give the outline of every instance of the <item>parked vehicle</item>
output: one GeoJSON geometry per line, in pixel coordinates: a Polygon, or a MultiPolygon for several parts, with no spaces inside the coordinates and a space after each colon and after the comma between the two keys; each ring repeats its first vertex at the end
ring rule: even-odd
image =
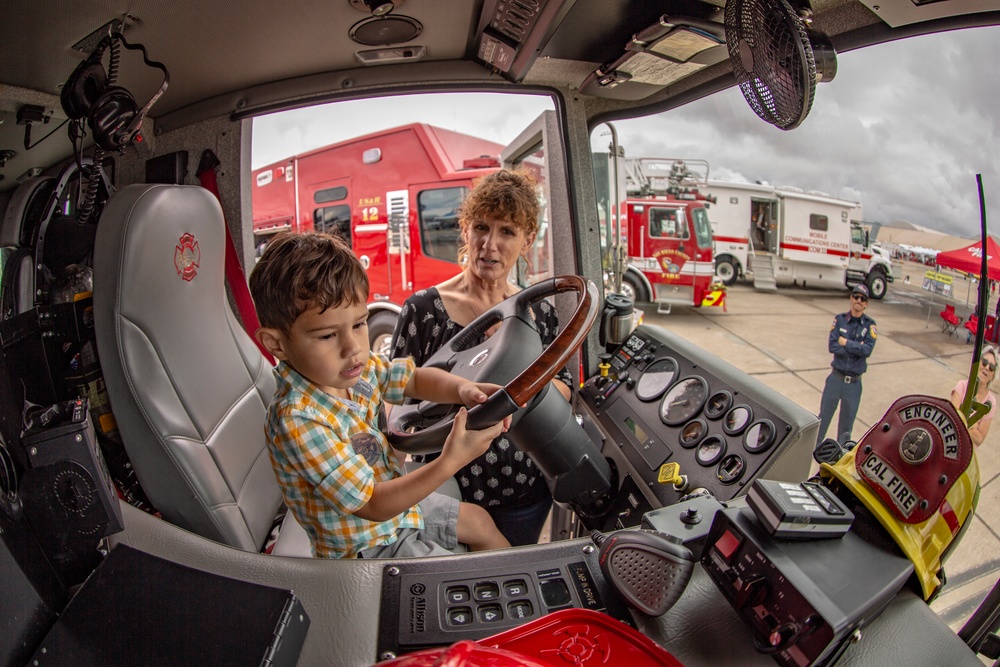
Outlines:
{"type": "Polygon", "coordinates": [[[728,286],[742,276],[752,276],[754,285],[760,289],[773,289],[780,283],[849,288],[857,284],[866,284],[873,299],[882,299],[895,276],[891,259],[874,248],[868,232],[861,223],[861,204],[815,192],[805,192],[795,188],[753,184],[711,181],[705,190],[718,200],[709,212],[716,244],[716,272],[728,286]]]}
{"type": "Polygon", "coordinates": [[[708,293],[715,273],[712,234],[707,206],[714,200],[698,190],[706,183],[708,168],[707,162],[664,158],[628,158],[621,161],[626,197],[623,208],[626,214],[622,235],[626,266],[622,276],[621,291],[641,303],[648,302],[656,304],[658,312],[668,312],[673,305],[701,307],[708,293]]]}
{"type": "Polygon", "coordinates": [[[374,350],[388,345],[402,302],[416,290],[436,284],[458,272],[457,255],[459,242],[458,209],[475,179],[499,168],[502,145],[419,122],[369,134],[294,156],[252,171],[253,232],[256,251],[259,256],[271,236],[280,231],[333,231],[345,239],[367,268],[369,281],[369,338],[374,350]]]}

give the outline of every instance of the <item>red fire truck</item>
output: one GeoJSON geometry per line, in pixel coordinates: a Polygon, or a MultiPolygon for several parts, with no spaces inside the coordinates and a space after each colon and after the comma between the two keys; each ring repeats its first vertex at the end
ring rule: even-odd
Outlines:
{"type": "Polygon", "coordinates": [[[369,334],[373,347],[387,344],[403,301],[416,290],[433,285],[457,273],[458,208],[476,178],[498,169],[502,145],[425,124],[410,124],[334,144],[257,169],[252,174],[253,231],[259,253],[272,235],[282,230],[305,231],[314,229],[339,233],[348,242],[365,267],[370,281],[369,334]]]}
{"type": "Polygon", "coordinates": [[[661,158],[631,158],[622,161],[624,172],[626,224],[622,231],[626,268],[622,275],[622,291],[633,294],[636,302],[656,303],[658,312],[667,313],[673,305],[699,306],[725,303],[714,294],[714,266],[712,230],[706,207],[716,200],[698,191],[707,181],[708,165],[705,161],[661,158]]]}

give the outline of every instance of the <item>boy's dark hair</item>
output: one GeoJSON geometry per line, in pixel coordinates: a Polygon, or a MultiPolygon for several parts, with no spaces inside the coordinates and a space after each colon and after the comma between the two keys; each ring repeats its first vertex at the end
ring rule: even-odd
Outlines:
{"type": "Polygon", "coordinates": [[[369,291],[368,278],[361,264],[352,251],[340,237],[331,234],[314,232],[301,233],[281,232],[270,241],[249,277],[249,285],[261,326],[287,332],[298,317],[309,309],[318,308],[323,311],[331,307],[363,304],[367,302],[369,291]]]}

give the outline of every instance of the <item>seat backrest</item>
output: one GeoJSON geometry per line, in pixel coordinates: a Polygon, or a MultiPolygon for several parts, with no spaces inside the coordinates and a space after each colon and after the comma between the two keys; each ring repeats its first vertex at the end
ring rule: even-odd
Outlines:
{"type": "Polygon", "coordinates": [[[947,304],[945,308],[945,312],[948,314],[953,314],[955,311],[955,306],[951,304],[947,304]]]}
{"type": "Polygon", "coordinates": [[[40,223],[55,187],[55,179],[51,177],[33,177],[20,184],[9,202],[0,225],[0,289],[0,321],[24,312],[34,307],[35,295],[35,276],[34,245],[40,223]]]}
{"type": "Polygon", "coordinates": [[[225,219],[216,197],[202,187],[140,184],[125,187],[110,198],[99,220],[94,259],[94,313],[98,349],[113,411],[128,454],[145,493],[167,520],[202,536],[249,551],[260,550],[283,501],[267,453],[264,435],[265,411],[274,391],[273,370],[232,312],[224,283],[225,219]]]}

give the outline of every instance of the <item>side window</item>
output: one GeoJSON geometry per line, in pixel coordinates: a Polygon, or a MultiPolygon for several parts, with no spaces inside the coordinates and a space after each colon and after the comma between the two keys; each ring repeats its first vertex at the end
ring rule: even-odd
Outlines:
{"type": "Polygon", "coordinates": [[[417,197],[419,232],[424,255],[449,262],[457,263],[458,248],[460,241],[458,218],[458,210],[469,190],[465,187],[446,188],[420,191],[417,197]]]}
{"type": "Polygon", "coordinates": [[[677,209],[655,208],[651,208],[649,212],[649,236],[657,238],[671,238],[686,239],[690,236],[683,217],[683,213],[677,209]]]}
{"type": "Polygon", "coordinates": [[[342,186],[336,186],[338,187],[329,188],[315,192],[314,197],[314,202],[318,204],[340,201],[346,199],[348,192],[346,187],[342,186]]]}
{"type": "Polygon", "coordinates": [[[349,246],[353,248],[351,232],[351,210],[349,205],[343,204],[314,209],[313,215],[314,229],[318,232],[326,232],[338,235],[346,241],[349,246]]]}
{"type": "Polygon", "coordinates": [[[828,231],[828,217],[824,215],[814,214],[810,214],[809,225],[811,230],[822,231],[828,231]]]}

